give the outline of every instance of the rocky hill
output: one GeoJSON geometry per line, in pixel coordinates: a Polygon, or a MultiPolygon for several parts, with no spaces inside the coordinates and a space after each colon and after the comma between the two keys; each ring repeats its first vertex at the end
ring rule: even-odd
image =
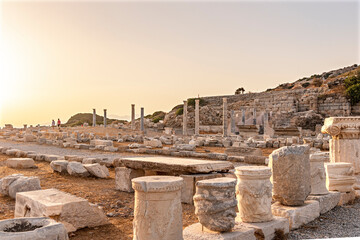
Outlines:
{"type": "MultiPolygon", "coordinates": [[[[275,88],[258,93],[251,93],[241,94],[241,91],[237,91],[238,94],[223,96],[218,96],[202,97],[200,100],[200,125],[222,125],[222,99],[226,96],[228,103],[228,120],[233,109],[236,124],[241,121],[243,111],[245,112],[246,124],[252,124],[254,116],[254,108],[258,125],[263,120],[265,112],[270,115],[273,127],[284,127],[295,126],[314,130],[316,124],[322,124],[324,118],[331,116],[339,116],[360,115],[360,105],[357,101],[352,101],[351,94],[356,96],[360,88],[360,67],[355,64],[351,66],[318,74],[303,78],[291,83],[284,83],[275,88]],[[350,92],[348,87],[355,84],[356,91],[350,92]]],[[[170,127],[182,127],[182,122],[183,104],[175,106],[165,117],[164,122],[165,126],[170,127]]],[[[194,99],[188,99],[188,127],[194,127],[194,99]]]]}
{"type": "MultiPolygon", "coordinates": [[[[78,113],[74,115],[70,117],[70,118],[64,125],[64,126],[69,127],[80,126],[84,124],[84,123],[88,123],[90,127],[92,124],[93,118],[93,114],[91,113],[78,113]]],[[[102,116],[96,115],[96,124],[98,125],[103,124],[104,117],[102,116]]],[[[107,123],[110,124],[114,122],[124,122],[124,120],[120,120],[112,119],[107,118],[107,123]]]]}

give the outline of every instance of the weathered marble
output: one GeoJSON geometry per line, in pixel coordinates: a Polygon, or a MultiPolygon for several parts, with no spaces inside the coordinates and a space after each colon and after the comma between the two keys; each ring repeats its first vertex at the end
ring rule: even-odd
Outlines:
{"type": "Polygon", "coordinates": [[[324,165],[324,159],[321,155],[321,157],[315,154],[311,154],[310,156],[310,160],[311,180],[311,194],[314,195],[320,195],[327,194],[329,193],[326,187],[326,173],[324,165]]]}
{"type": "Polygon", "coordinates": [[[238,179],[236,190],[236,194],[238,202],[239,216],[243,222],[264,222],[272,220],[273,216],[271,211],[272,189],[272,185],[270,181],[271,171],[270,167],[256,166],[243,166],[241,167],[237,167],[235,173],[238,179]]]}
{"type": "Polygon", "coordinates": [[[327,174],[326,183],[328,190],[333,191],[346,192],[350,192],[354,190],[353,188],[356,181],[356,179],[354,175],[354,169],[352,164],[350,163],[346,163],[338,162],[336,163],[329,163],[325,164],[326,172],[327,174]]]}
{"type": "Polygon", "coordinates": [[[331,162],[345,162],[352,163],[354,167],[355,173],[360,173],[360,117],[331,117],[325,119],[324,125],[321,132],[329,134],[333,137],[332,138],[329,143],[330,151],[330,158],[331,162]]]}
{"type": "Polygon", "coordinates": [[[235,223],[236,212],[235,211],[237,203],[235,193],[236,180],[232,178],[216,178],[212,179],[204,180],[196,182],[196,194],[194,195],[194,199],[195,213],[198,218],[200,223],[205,227],[210,230],[214,231],[223,232],[230,231],[234,227],[235,223]]]}
{"type": "Polygon", "coordinates": [[[283,205],[294,206],[303,205],[305,200],[311,191],[310,174],[309,147],[306,145],[298,145],[296,146],[283,147],[274,151],[270,154],[269,167],[271,167],[273,173],[271,179],[273,186],[273,198],[280,201],[283,205]]]}
{"type": "Polygon", "coordinates": [[[135,191],[135,199],[133,227],[133,240],[166,240],[170,239],[175,240],[183,240],[182,227],[182,217],[181,194],[181,188],[183,184],[183,179],[179,177],[163,176],[149,176],[145,177],[140,177],[132,180],[132,186],[135,191]]]}
{"type": "Polygon", "coordinates": [[[59,222],[63,223],[68,232],[72,232],[85,227],[93,227],[108,224],[107,219],[101,208],[93,204],[89,204],[88,200],[54,189],[48,189],[44,190],[17,193],[16,197],[15,212],[15,217],[55,217],[59,222]]]}

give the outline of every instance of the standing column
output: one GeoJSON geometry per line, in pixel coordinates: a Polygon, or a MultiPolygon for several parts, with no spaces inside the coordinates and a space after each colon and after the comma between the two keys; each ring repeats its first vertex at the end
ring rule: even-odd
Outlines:
{"type": "Polygon", "coordinates": [[[231,110],[231,133],[233,133],[234,134],[236,130],[235,127],[235,115],[234,110],[231,110]]]}
{"type": "Polygon", "coordinates": [[[196,99],[195,102],[195,135],[198,136],[199,134],[199,124],[200,126],[199,121],[199,104],[200,100],[198,99],[196,99]]]}
{"type": "Polygon", "coordinates": [[[245,110],[243,107],[242,112],[242,125],[245,125],[245,110]]]}
{"type": "Polygon", "coordinates": [[[182,215],[181,194],[181,190],[183,183],[183,179],[180,177],[166,176],[147,176],[133,179],[132,182],[132,186],[135,191],[133,230],[133,239],[143,240],[166,240],[170,239],[175,240],[183,240],[182,227],[182,215]]]}
{"type": "Polygon", "coordinates": [[[184,102],[183,111],[183,135],[187,135],[187,104],[188,106],[187,101],[182,101],[184,102]]]}
{"type": "Polygon", "coordinates": [[[106,121],[107,115],[107,109],[104,109],[104,119],[103,124],[104,122],[104,127],[108,126],[107,125],[107,119],[106,121]]]}
{"type": "Polygon", "coordinates": [[[135,130],[135,104],[131,104],[131,129],[134,130],[135,130]]]}
{"type": "Polygon", "coordinates": [[[226,137],[227,135],[227,98],[223,98],[223,136],[226,137]]]}
{"type": "Polygon", "coordinates": [[[256,108],[253,108],[253,125],[256,125],[257,124],[256,115],[256,108]]]}
{"type": "Polygon", "coordinates": [[[145,131],[144,124],[144,109],[145,108],[141,107],[141,119],[140,123],[141,131],[144,132],[145,131]]]}
{"type": "Polygon", "coordinates": [[[93,121],[92,126],[95,127],[96,125],[96,109],[93,109],[93,121]]]}

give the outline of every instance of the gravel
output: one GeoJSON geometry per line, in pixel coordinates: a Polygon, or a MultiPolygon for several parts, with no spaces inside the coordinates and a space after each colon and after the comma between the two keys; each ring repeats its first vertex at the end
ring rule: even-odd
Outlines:
{"type": "Polygon", "coordinates": [[[289,239],[314,239],[327,238],[360,237],[360,199],[356,199],[354,204],[350,205],[338,206],[332,210],[322,215],[315,220],[305,225],[301,228],[290,232],[288,238],[289,239]]]}

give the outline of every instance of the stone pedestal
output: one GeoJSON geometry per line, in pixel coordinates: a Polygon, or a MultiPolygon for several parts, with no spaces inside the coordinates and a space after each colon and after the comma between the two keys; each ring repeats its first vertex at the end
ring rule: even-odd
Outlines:
{"type": "Polygon", "coordinates": [[[239,214],[243,222],[264,222],[272,220],[273,216],[271,212],[272,189],[272,185],[270,181],[271,171],[270,167],[256,166],[245,166],[241,167],[237,167],[235,173],[238,179],[238,182],[236,188],[236,192],[238,203],[239,214]]]}
{"type": "Polygon", "coordinates": [[[326,181],[326,183],[328,190],[332,191],[347,192],[351,192],[353,191],[353,187],[356,181],[356,179],[354,175],[354,169],[351,163],[343,163],[340,162],[336,163],[329,163],[325,164],[327,176],[326,181]]]}
{"type": "Polygon", "coordinates": [[[310,174],[309,147],[306,145],[298,145],[296,146],[283,147],[272,152],[270,156],[269,165],[272,169],[273,174],[272,175],[271,180],[273,184],[273,198],[280,201],[282,205],[295,206],[303,205],[305,200],[311,191],[310,174]]]}
{"type": "Polygon", "coordinates": [[[183,184],[183,179],[179,177],[163,176],[149,176],[147,177],[140,177],[132,180],[132,185],[135,192],[135,201],[133,227],[133,240],[167,240],[169,239],[178,240],[183,240],[182,229],[182,217],[181,194],[181,188],[183,184]]]}
{"type": "Polygon", "coordinates": [[[195,212],[201,224],[208,229],[214,231],[223,232],[230,231],[234,227],[235,223],[236,212],[235,211],[237,203],[235,196],[235,190],[236,180],[232,178],[216,178],[214,179],[204,180],[196,182],[196,193],[194,197],[195,212]]]}
{"type": "Polygon", "coordinates": [[[200,121],[200,109],[199,104],[200,100],[198,99],[196,99],[195,102],[195,135],[197,136],[199,135],[200,121]]]}
{"type": "Polygon", "coordinates": [[[228,120],[227,117],[227,98],[223,98],[223,136],[226,137],[227,135],[228,124],[227,121],[228,120]]]}
{"type": "Polygon", "coordinates": [[[187,101],[183,101],[184,105],[183,103],[183,135],[187,135],[187,109],[188,105],[187,101]]]}
{"type": "Polygon", "coordinates": [[[322,157],[318,157],[318,155],[311,154],[310,156],[310,160],[311,180],[311,194],[314,195],[318,195],[327,194],[329,193],[326,187],[326,174],[324,164],[324,158],[322,157]]]}
{"type": "Polygon", "coordinates": [[[345,162],[352,163],[355,169],[355,173],[360,173],[360,117],[331,117],[325,119],[324,125],[322,128],[322,133],[326,133],[331,135],[332,139],[329,144],[330,150],[330,158],[331,162],[345,162]]]}

